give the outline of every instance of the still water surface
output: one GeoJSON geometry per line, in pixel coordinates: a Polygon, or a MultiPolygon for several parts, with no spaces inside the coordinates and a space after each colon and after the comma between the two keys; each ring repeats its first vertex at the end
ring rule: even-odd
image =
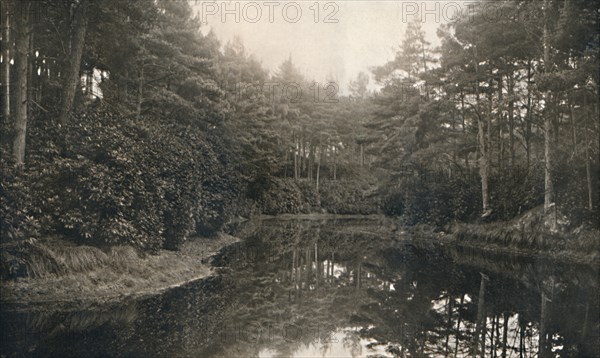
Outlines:
{"type": "Polygon", "coordinates": [[[236,232],[245,240],[225,249],[212,261],[218,268],[218,276],[169,291],[159,296],[91,309],[56,313],[49,310],[3,308],[1,356],[31,356],[82,357],[105,356],[151,357],[356,357],[483,356],[532,357],[536,356],[599,357],[599,329],[598,270],[594,267],[560,264],[537,259],[485,254],[468,249],[425,243],[417,237],[398,240],[384,219],[339,219],[324,220],[276,219],[248,222],[236,232]]]}

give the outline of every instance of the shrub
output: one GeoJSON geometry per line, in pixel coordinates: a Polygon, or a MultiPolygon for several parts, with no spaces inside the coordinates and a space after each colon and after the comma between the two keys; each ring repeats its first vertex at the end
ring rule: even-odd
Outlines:
{"type": "Polygon", "coordinates": [[[93,112],[79,114],[71,118],[71,125],[61,128],[48,117],[32,123],[27,167],[18,173],[3,155],[3,171],[0,183],[2,237],[17,239],[57,234],[86,244],[101,245],[131,245],[144,250],[155,251],[163,247],[176,250],[187,237],[198,232],[209,235],[220,229],[227,218],[225,207],[234,205],[240,184],[235,172],[226,171],[227,155],[219,152],[219,143],[209,139],[198,127],[159,122],[146,118],[136,121],[127,119],[101,108],[93,112]]]}

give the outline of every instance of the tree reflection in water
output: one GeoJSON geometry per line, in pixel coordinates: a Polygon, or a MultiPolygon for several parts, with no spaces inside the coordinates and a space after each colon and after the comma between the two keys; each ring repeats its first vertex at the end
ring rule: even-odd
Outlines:
{"type": "Polygon", "coordinates": [[[384,219],[320,220],[275,219],[250,222],[238,229],[244,241],[223,250],[213,261],[220,275],[151,298],[65,313],[22,307],[17,313],[3,306],[1,356],[137,356],[238,357],[318,357],[487,356],[493,357],[572,356],[599,357],[599,333],[598,272],[596,268],[501,255],[484,254],[477,251],[426,243],[418,238],[394,240],[390,223],[384,219]]]}
{"type": "Polygon", "coordinates": [[[264,221],[249,234],[246,242],[224,254],[217,261],[232,268],[228,273],[235,284],[236,303],[227,314],[227,322],[236,323],[239,332],[249,327],[269,327],[269,337],[251,341],[241,339],[224,344],[217,355],[224,357],[234,354],[281,357],[314,355],[318,350],[320,356],[496,356],[555,356],[598,356],[598,322],[592,318],[598,315],[597,271],[586,266],[567,265],[530,259],[492,255],[457,248],[420,245],[418,238],[401,242],[394,241],[380,222],[356,221],[274,221],[264,221]],[[332,342],[325,338],[341,336],[332,342]]]}

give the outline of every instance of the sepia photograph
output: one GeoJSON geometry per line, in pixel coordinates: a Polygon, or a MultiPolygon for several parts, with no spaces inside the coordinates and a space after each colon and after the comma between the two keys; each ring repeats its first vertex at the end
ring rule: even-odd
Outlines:
{"type": "Polygon", "coordinates": [[[591,0],[0,0],[0,358],[26,357],[359,358],[454,357],[525,358],[600,357],[600,1],[591,0]]]}

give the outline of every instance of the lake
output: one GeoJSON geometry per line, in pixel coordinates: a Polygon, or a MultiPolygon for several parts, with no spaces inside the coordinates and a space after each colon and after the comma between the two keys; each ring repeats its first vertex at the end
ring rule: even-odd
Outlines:
{"type": "Polygon", "coordinates": [[[213,260],[218,275],[174,289],[157,296],[98,307],[55,312],[47,307],[2,307],[2,356],[45,356],[224,357],[313,357],[494,356],[531,357],[535,356],[600,357],[598,267],[553,262],[538,258],[501,255],[399,235],[389,220],[377,217],[357,218],[336,217],[324,219],[263,219],[243,223],[234,233],[245,240],[222,250],[213,260]]]}

